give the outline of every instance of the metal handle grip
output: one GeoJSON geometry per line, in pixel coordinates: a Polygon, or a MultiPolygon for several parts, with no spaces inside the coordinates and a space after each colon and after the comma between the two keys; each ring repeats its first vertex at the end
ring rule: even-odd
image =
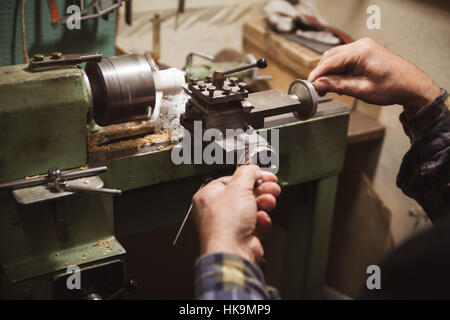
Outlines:
{"type": "Polygon", "coordinates": [[[121,195],[122,191],[117,189],[99,188],[90,187],[84,186],[80,186],[66,183],[65,186],[65,190],[68,191],[77,192],[96,193],[100,193],[112,195],[121,195]]]}

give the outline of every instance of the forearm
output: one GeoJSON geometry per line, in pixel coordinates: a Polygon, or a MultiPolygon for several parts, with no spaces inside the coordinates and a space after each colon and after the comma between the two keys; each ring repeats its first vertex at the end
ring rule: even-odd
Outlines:
{"type": "Polygon", "coordinates": [[[407,195],[415,199],[424,209],[430,218],[433,221],[444,215],[450,213],[450,114],[449,109],[450,101],[448,93],[443,89],[438,98],[421,109],[418,113],[411,117],[406,115],[405,112],[401,114],[400,118],[406,133],[411,138],[411,147],[404,157],[402,163],[397,179],[397,185],[407,195]]]}
{"type": "Polygon", "coordinates": [[[225,253],[215,253],[202,256],[198,258],[195,265],[196,279],[195,288],[196,286],[196,295],[197,299],[218,300],[262,300],[271,298],[265,284],[264,277],[258,266],[236,255],[225,253]]]}

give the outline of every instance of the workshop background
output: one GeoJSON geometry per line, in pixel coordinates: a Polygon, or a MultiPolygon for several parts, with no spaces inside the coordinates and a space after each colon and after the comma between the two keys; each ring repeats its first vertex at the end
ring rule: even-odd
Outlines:
{"type": "MultiPolygon", "coordinates": [[[[376,121],[386,129],[384,139],[378,150],[367,160],[347,165],[349,171],[361,170],[365,173],[359,178],[353,177],[345,186],[354,192],[354,196],[342,200],[352,202],[341,206],[345,212],[335,211],[334,235],[330,244],[330,254],[332,258],[329,265],[328,276],[330,284],[350,296],[356,296],[359,286],[365,275],[361,265],[376,263],[389,250],[420,230],[431,224],[422,209],[415,201],[405,195],[396,187],[395,180],[402,159],[410,144],[398,119],[403,107],[397,105],[382,108],[355,100],[354,108],[376,121]]],[[[370,37],[382,45],[410,61],[427,73],[442,87],[450,88],[450,56],[450,1],[392,0],[312,0],[302,2],[325,23],[343,31],[355,39],[370,37]],[[381,9],[381,29],[368,30],[366,23],[368,16],[365,9],[371,5],[378,5],[381,9]]],[[[197,51],[212,54],[216,53],[218,48],[232,48],[242,51],[243,24],[247,21],[261,19],[265,16],[264,7],[269,1],[260,0],[228,1],[226,5],[221,1],[192,0],[187,2],[185,14],[179,16],[173,15],[162,23],[161,40],[161,61],[173,66],[182,67],[186,55],[195,47],[197,51]],[[196,37],[188,36],[196,33],[196,37]]],[[[117,48],[124,52],[144,52],[152,41],[152,25],[148,18],[157,13],[169,15],[177,7],[177,1],[135,0],[135,15],[136,23],[129,27],[119,18],[116,42],[117,48]]]]}
{"type": "MultiPolygon", "coordinates": [[[[441,86],[445,88],[450,87],[450,75],[443,70],[450,70],[450,53],[448,49],[450,42],[450,5],[449,1],[389,0],[384,1],[368,0],[313,0],[308,2],[323,21],[347,33],[355,39],[371,37],[382,45],[410,61],[427,73],[441,86]],[[381,29],[368,30],[366,8],[371,5],[378,5],[381,9],[381,29]]],[[[227,1],[226,6],[222,1],[192,0],[187,2],[185,15],[173,15],[162,23],[161,42],[161,61],[171,66],[182,68],[185,58],[194,46],[196,51],[212,54],[216,53],[217,48],[232,48],[242,51],[242,26],[245,21],[264,17],[264,7],[268,0],[227,1]]],[[[404,134],[398,118],[402,108],[398,106],[383,108],[368,105],[358,100],[356,108],[376,120],[386,128],[386,135],[380,155],[379,162],[372,179],[373,189],[380,197],[392,216],[390,224],[395,243],[399,243],[415,231],[415,218],[409,213],[425,215],[415,201],[405,196],[395,185],[395,179],[402,158],[409,146],[409,140],[404,134]]],[[[178,1],[141,0],[134,3],[135,23],[129,27],[122,18],[118,20],[116,47],[123,52],[142,52],[148,50],[152,40],[152,25],[148,19],[155,13],[170,15],[177,6],[178,1]]]]}
{"type": "MultiPolygon", "coordinates": [[[[333,96],[347,103],[352,111],[349,130],[349,142],[346,157],[337,192],[329,250],[326,286],[327,298],[355,298],[366,277],[366,266],[378,263],[384,255],[407,238],[430,225],[421,207],[413,200],[405,196],[395,185],[395,179],[403,156],[410,144],[398,120],[402,106],[377,107],[350,98],[333,96]]],[[[181,69],[186,63],[186,57],[192,50],[213,55],[225,47],[246,53],[264,54],[271,44],[258,45],[251,41],[266,16],[264,8],[269,1],[263,0],[230,1],[186,0],[183,13],[177,12],[179,0],[133,0],[132,14],[133,22],[131,26],[126,23],[124,5],[117,14],[110,14],[108,20],[98,19],[86,22],[81,30],[53,29],[48,22],[48,13],[46,1],[26,1],[25,12],[25,27],[28,52],[50,54],[57,47],[71,53],[102,52],[105,56],[133,53],[156,52],[160,63],[181,69]],[[155,32],[156,21],[160,21],[160,30],[155,32]],[[154,34],[161,38],[155,42],[154,34]]],[[[441,87],[450,88],[450,2],[435,0],[311,0],[302,2],[303,7],[323,23],[343,31],[354,39],[369,37],[415,64],[431,76],[441,87]],[[368,30],[366,23],[368,16],[366,10],[369,5],[378,5],[381,9],[381,29],[368,30]]],[[[142,236],[131,237],[125,240],[125,247],[134,248],[146,241],[148,252],[126,250],[131,257],[141,257],[141,262],[152,261],[151,268],[145,263],[129,265],[137,275],[154,274],[150,278],[156,292],[146,293],[139,290],[129,295],[136,298],[160,298],[183,297],[192,290],[192,282],[167,284],[167,279],[157,277],[167,268],[174,273],[177,267],[189,269],[193,266],[168,266],[159,257],[185,254],[178,249],[168,254],[164,252],[168,247],[157,247],[157,243],[165,242],[169,244],[178,225],[172,224],[142,236]]],[[[0,3],[0,34],[2,41],[0,48],[0,66],[23,63],[19,0],[5,0],[0,3]]],[[[270,258],[278,258],[279,247],[286,248],[286,234],[279,226],[274,225],[266,249],[268,260],[269,283],[276,286],[281,284],[281,267],[270,265],[270,258]]],[[[272,85],[289,83],[294,72],[286,71],[281,57],[273,65],[268,58],[269,67],[260,74],[273,76],[272,85]]],[[[197,241],[192,225],[187,228],[184,241],[197,241]]],[[[76,1],[58,0],[60,7],[65,8],[76,1]]],[[[308,53],[308,57],[317,62],[321,55],[308,53]]],[[[191,257],[184,262],[192,262],[195,257],[191,257]]]]}

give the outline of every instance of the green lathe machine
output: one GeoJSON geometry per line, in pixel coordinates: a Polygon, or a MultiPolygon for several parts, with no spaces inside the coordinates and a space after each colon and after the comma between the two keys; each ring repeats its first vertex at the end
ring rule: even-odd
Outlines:
{"type": "MultiPolygon", "coordinates": [[[[190,199],[206,177],[212,178],[232,173],[236,165],[176,165],[170,160],[173,144],[168,133],[156,131],[147,120],[158,116],[162,97],[173,94],[181,87],[191,96],[180,122],[190,131],[192,120],[201,120],[210,125],[216,124],[222,129],[252,126],[257,132],[279,130],[278,175],[283,191],[277,211],[273,216],[274,222],[279,222],[287,229],[287,252],[285,261],[272,261],[282,266],[285,280],[280,292],[284,298],[317,298],[321,296],[337,178],[343,164],[348,120],[347,106],[326,97],[318,99],[313,88],[303,81],[293,82],[287,95],[278,89],[249,93],[245,84],[234,79],[231,74],[263,64],[261,60],[254,64],[223,72],[218,71],[203,81],[192,78],[187,86],[182,84],[176,69],[158,70],[150,59],[138,54],[104,59],[101,54],[79,55],[65,55],[55,52],[51,57],[36,55],[28,65],[0,66],[0,298],[20,299],[121,299],[134,284],[127,273],[126,264],[134,262],[126,259],[127,252],[135,248],[121,246],[121,239],[181,221],[189,205],[190,199]],[[67,285],[72,275],[71,265],[81,269],[81,289],[69,289],[67,285]],[[103,127],[99,133],[92,130],[92,120],[103,127]],[[77,65],[87,61],[85,71],[77,65]]],[[[152,261],[145,262],[150,273],[152,269],[152,261]]],[[[157,259],[169,259],[163,255],[157,259]]]]}

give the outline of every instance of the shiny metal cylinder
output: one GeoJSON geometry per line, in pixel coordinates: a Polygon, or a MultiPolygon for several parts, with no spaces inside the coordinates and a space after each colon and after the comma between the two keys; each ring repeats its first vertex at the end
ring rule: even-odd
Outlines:
{"type": "Polygon", "coordinates": [[[300,107],[298,111],[294,112],[294,115],[300,120],[306,120],[314,116],[317,110],[318,106],[318,95],[314,87],[310,81],[298,79],[292,82],[288,90],[288,94],[297,99],[301,102],[300,107]]]}
{"type": "Polygon", "coordinates": [[[85,70],[88,77],[92,93],[93,103],[93,116],[95,121],[102,126],[124,122],[148,119],[155,105],[155,85],[153,77],[153,72],[148,61],[145,56],[138,54],[132,54],[116,57],[104,58],[99,62],[91,61],[87,63],[85,70]]]}

